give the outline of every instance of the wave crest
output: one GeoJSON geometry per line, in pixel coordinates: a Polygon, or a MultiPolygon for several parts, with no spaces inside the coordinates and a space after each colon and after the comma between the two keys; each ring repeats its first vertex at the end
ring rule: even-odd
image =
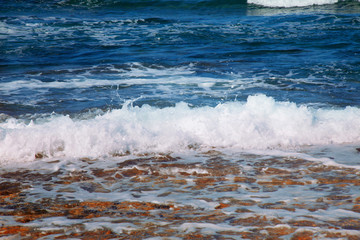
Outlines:
{"type": "MultiPolygon", "coordinates": [[[[286,7],[284,8],[293,7],[303,7],[307,6],[318,5],[335,4],[339,2],[346,2],[342,0],[248,0],[248,3],[267,7],[286,7]]],[[[360,2],[360,1],[355,0],[356,2],[360,2]]]]}
{"type": "Polygon", "coordinates": [[[360,109],[352,107],[336,110],[315,109],[289,102],[277,102],[273,98],[263,95],[249,96],[246,103],[230,102],[211,107],[190,108],[186,103],[178,103],[175,107],[157,108],[146,105],[139,107],[134,107],[128,104],[121,109],[111,111],[93,118],[81,119],[73,119],[68,116],[58,115],[36,120],[29,123],[12,118],[0,123],[0,150],[1,162],[32,160],[37,156],[58,157],[93,157],[110,156],[128,153],[139,154],[146,153],[186,151],[194,146],[203,149],[215,148],[236,149],[274,149],[292,148],[304,145],[355,143],[360,142],[360,109]]]}

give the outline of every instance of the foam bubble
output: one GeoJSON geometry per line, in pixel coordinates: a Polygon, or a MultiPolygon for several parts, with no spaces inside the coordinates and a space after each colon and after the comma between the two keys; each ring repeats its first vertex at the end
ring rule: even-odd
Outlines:
{"type": "Polygon", "coordinates": [[[248,3],[253,4],[260,5],[268,7],[301,7],[315,5],[334,4],[338,2],[338,0],[291,0],[248,0],[248,3]]]}
{"type": "Polygon", "coordinates": [[[191,108],[184,102],[179,103],[174,107],[158,108],[145,105],[141,107],[134,107],[129,103],[124,105],[123,109],[113,110],[93,118],[70,118],[69,116],[55,115],[45,118],[37,119],[28,123],[23,120],[11,118],[0,123],[0,154],[2,162],[33,160],[39,152],[41,156],[56,157],[93,157],[110,156],[117,154],[132,153],[136,154],[153,152],[176,152],[187,151],[193,148],[208,149],[212,147],[226,149],[291,149],[306,145],[317,145],[350,143],[354,144],[360,142],[360,108],[348,107],[344,109],[316,109],[305,106],[300,106],[290,102],[277,102],[273,98],[263,95],[249,96],[246,103],[232,102],[220,104],[215,107],[205,107],[191,108]]]}

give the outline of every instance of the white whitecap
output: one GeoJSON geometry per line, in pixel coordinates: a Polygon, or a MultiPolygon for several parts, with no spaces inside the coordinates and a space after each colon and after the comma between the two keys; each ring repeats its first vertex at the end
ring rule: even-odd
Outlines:
{"type": "Polygon", "coordinates": [[[208,149],[213,147],[224,149],[239,150],[294,149],[300,146],[350,143],[355,144],[360,143],[360,109],[355,107],[348,107],[344,109],[317,109],[305,106],[300,106],[290,102],[277,102],[273,98],[263,95],[249,96],[246,102],[228,102],[212,107],[207,106],[203,107],[191,108],[184,102],[179,103],[174,107],[158,108],[145,105],[141,107],[133,107],[127,104],[121,109],[111,111],[93,118],[74,119],[64,115],[55,115],[28,123],[22,120],[10,118],[0,124],[0,162],[7,162],[33,160],[38,152],[49,157],[93,157],[110,156],[115,154],[132,153],[136,154],[154,152],[176,152],[187,151],[192,148],[208,149]]]}
{"type": "Polygon", "coordinates": [[[269,7],[301,7],[315,5],[334,4],[338,2],[338,0],[248,0],[249,5],[250,4],[254,4],[269,7]]]}

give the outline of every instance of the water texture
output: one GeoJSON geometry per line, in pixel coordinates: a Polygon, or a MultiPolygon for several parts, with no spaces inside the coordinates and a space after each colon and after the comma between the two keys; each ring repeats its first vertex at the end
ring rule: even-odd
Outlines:
{"type": "Polygon", "coordinates": [[[252,0],[247,1],[189,0],[58,0],[0,1],[0,237],[15,239],[294,239],[359,239],[360,232],[360,2],[335,0],[272,1],[252,0]]]}
{"type": "MultiPolygon", "coordinates": [[[[359,94],[360,4],[356,1],[326,1],[302,2],[303,8],[267,8],[269,1],[244,2],[238,1],[155,1],[70,1],[3,1],[0,19],[0,61],[1,127],[0,150],[3,162],[33,158],[39,152],[52,156],[108,156],[114,153],[158,151],[176,151],[184,145],[249,149],[303,146],[317,144],[357,144],[360,139],[359,94]],[[149,140],[172,138],[174,144],[163,144],[168,140],[149,140]],[[175,126],[174,132],[168,132],[169,126],[175,126]],[[96,127],[98,132],[84,130],[96,127]],[[191,116],[194,120],[183,120],[191,116]],[[143,139],[148,134],[148,142],[143,139]]],[[[288,6],[287,1],[272,1],[271,6],[288,6]]]]}

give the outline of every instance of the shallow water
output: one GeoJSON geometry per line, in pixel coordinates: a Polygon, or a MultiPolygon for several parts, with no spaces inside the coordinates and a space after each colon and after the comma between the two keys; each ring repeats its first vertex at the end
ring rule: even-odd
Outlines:
{"type": "Polygon", "coordinates": [[[288,239],[315,238],[342,239],[355,239],[359,237],[360,218],[359,169],[328,165],[310,158],[305,160],[305,153],[296,157],[273,155],[264,155],[249,153],[226,154],[214,151],[166,155],[128,156],[99,159],[70,159],[57,161],[39,160],[30,164],[24,168],[15,167],[1,170],[0,175],[2,181],[0,190],[3,226],[0,231],[3,236],[12,235],[26,239],[37,237],[43,239],[66,238],[87,239],[91,238],[142,239],[185,239],[259,239],[281,237],[288,239]]]}

